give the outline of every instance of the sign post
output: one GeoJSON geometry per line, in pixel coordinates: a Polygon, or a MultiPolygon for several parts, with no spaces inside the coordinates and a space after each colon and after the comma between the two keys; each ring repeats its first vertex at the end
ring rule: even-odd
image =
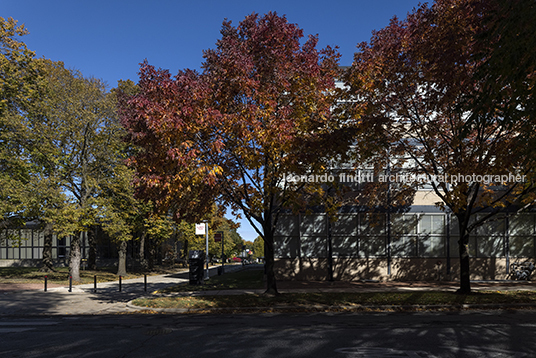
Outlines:
{"type": "Polygon", "coordinates": [[[206,271],[205,280],[208,280],[209,278],[209,251],[208,232],[208,221],[206,220],[204,221],[205,225],[205,229],[206,245],[206,271]]]}
{"type": "Polygon", "coordinates": [[[221,254],[222,264],[221,272],[223,275],[224,271],[224,247],[223,232],[218,232],[214,234],[214,241],[217,242],[221,241],[222,245],[222,256],[221,254]]]}
{"type": "Polygon", "coordinates": [[[195,230],[196,235],[201,235],[205,234],[206,242],[206,253],[205,257],[206,261],[205,279],[208,280],[209,278],[209,262],[208,253],[209,249],[208,236],[208,221],[204,219],[203,223],[197,224],[196,225],[196,232],[195,230]]]}

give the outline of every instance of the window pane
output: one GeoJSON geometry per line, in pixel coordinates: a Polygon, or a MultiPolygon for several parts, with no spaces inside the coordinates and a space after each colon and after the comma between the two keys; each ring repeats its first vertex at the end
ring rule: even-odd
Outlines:
{"type": "Polygon", "coordinates": [[[300,226],[301,236],[324,235],[326,234],[326,215],[305,215],[301,217],[301,222],[300,226]]]}
{"type": "Polygon", "coordinates": [[[20,259],[19,250],[19,248],[17,247],[14,248],[12,247],[8,249],[8,257],[11,259],[20,259]]]}
{"type": "Polygon", "coordinates": [[[348,257],[353,257],[357,256],[357,237],[353,236],[332,236],[332,250],[333,256],[348,257]]]}
{"type": "Polygon", "coordinates": [[[385,214],[367,213],[369,214],[360,214],[360,236],[375,235],[375,236],[380,235],[385,235],[385,214]]]}
{"type": "Polygon", "coordinates": [[[417,233],[417,219],[416,215],[410,214],[391,214],[391,230],[394,235],[409,235],[417,233]]]}
{"type": "Polygon", "coordinates": [[[458,243],[459,237],[457,236],[452,236],[451,234],[450,241],[450,257],[455,258],[459,257],[459,248],[458,243]]]}
{"type": "Polygon", "coordinates": [[[326,237],[302,236],[301,239],[301,257],[319,258],[323,258],[327,257],[326,243],[326,237]]]}
{"type": "Polygon", "coordinates": [[[338,215],[337,220],[331,223],[332,235],[344,235],[355,236],[358,234],[357,230],[358,222],[358,218],[357,214],[349,214],[345,215],[338,215]]]}
{"type": "Polygon", "coordinates": [[[298,257],[298,237],[274,237],[274,254],[276,258],[293,258],[298,257]]]}
{"type": "Polygon", "coordinates": [[[504,256],[503,238],[499,236],[495,237],[491,236],[478,236],[477,239],[477,246],[478,254],[477,252],[478,257],[500,257],[504,256]]]}
{"type": "Polygon", "coordinates": [[[35,247],[36,246],[44,246],[44,233],[40,231],[34,231],[34,241],[36,241],[35,247]]]}
{"type": "Polygon", "coordinates": [[[393,236],[391,239],[391,253],[393,257],[412,257],[416,256],[416,236],[400,235],[402,236],[393,236]]]}
{"type": "Polygon", "coordinates": [[[475,257],[477,252],[477,242],[476,236],[470,236],[469,241],[468,249],[470,257],[475,257]]]}
{"type": "Polygon", "coordinates": [[[385,256],[385,246],[386,242],[385,240],[385,236],[360,236],[359,249],[360,256],[369,257],[381,256],[385,256]]]}
{"type": "Polygon", "coordinates": [[[433,215],[431,216],[432,224],[432,234],[443,234],[445,231],[445,216],[443,215],[433,215]]]}
{"type": "Polygon", "coordinates": [[[422,215],[420,218],[420,229],[419,234],[443,234],[445,229],[445,215],[422,215]]]}
{"type": "Polygon", "coordinates": [[[457,236],[458,234],[459,236],[459,226],[457,217],[456,217],[453,215],[451,215],[450,229],[451,235],[457,236]]]}
{"type": "Polygon", "coordinates": [[[20,246],[23,247],[31,246],[32,245],[32,241],[31,230],[26,229],[22,229],[20,232],[21,240],[20,246]]]}
{"type": "Polygon", "coordinates": [[[495,216],[485,221],[482,225],[477,228],[477,234],[480,236],[493,236],[504,235],[505,229],[505,220],[503,216],[495,216]]]}
{"type": "Polygon", "coordinates": [[[534,257],[534,240],[532,236],[510,236],[509,241],[510,255],[516,257],[534,257]]]}
{"type": "Polygon", "coordinates": [[[275,230],[275,235],[280,236],[298,236],[298,215],[280,215],[278,219],[277,224],[275,230]]]}
{"type": "Polygon", "coordinates": [[[517,215],[513,215],[509,217],[509,231],[510,235],[532,235],[534,227],[534,216],[530,214],[519,214],[517,215]]]}
{"type": "Polygon", "coordinates": [[[429,236],[424,238],[419,238],[419,256],[424,257],[446,257],[444,240],[443,236],[429,236]]]}
{"type": "Polygon", "coordinates": [[[20,249],[20,259],[31,259],[31,248],[24,247],[20,249]]]}
{"type": "MultiPolygon", "coordinates": [[[[456,216],[452,214],[451,217],[451,221],[450,226],[451,234],[457,236],[459,235],[459,227],[458,220],[456,216]]],[[[471,224],[475,222],[475,219],[474,214],[469,221],[469,224],[471,224]]]]}
{"type": "Polygon", "coordinates": [[[420,227],[419,234],[430,234],[432,231],[432,220],[430,215],[422,215],[420,218],[420,227]]]}

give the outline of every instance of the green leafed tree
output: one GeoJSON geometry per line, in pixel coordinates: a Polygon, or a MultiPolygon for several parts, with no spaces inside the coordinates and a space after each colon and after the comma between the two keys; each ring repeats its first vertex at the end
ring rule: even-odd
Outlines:
{"type": "Polygon", "coordinates": [[[54,231],[60,236],[72,236],[69,262],[70,273],[75,281],[79,281],[79,270],[81,259],[80,241],[83,235],[95,224],[99,214],[99,196],[101,192],[101,184],[108,179],[118,160],[117,148],[122,129],[117,120],[113,98],[108,94],[102,81],[92,78],[86,78],[78,71],[66,69],[62,63],[42,59],[39,63],[44,78],[44,82],[38,102],[39,106],[28,117],[28,127],[30,131],[31,144],[29,148],[32,165],[39,169],[39,182],[61,191],[64,201],[58,202],[58,196],[52,195],[50,201],[39,199],[43,207],[43,218],[54,225],[54,231]]]}
{"type": "Polygon", "coordinates": [[[257,237],[254,241],[253,243],[253,247],[254,255],[256,258],[260,258],[264,257],[264,242],[261,237],[257,237]]]}
{"type": "Polygon", "coordinates": [[[29,215],[26,209],[28,195],[26,187],[31,180],[30,176],[31,170],[30,166],[26,159],[26,115],[34,106],[34,101],[38,94],[40,78],[33,52],[29,50],[20,38],[28,33],[23,25],[17,25],[17,21],[11,18],[7,19],[0,17],[0,226],[16,224],[12,220],[20,220],[29,215]]]}
{"type": "MultiPolygon", "coordinates": [[[[225,218],[223,212],[214,204],[212,210],[205,218],[209,227],[209,259],[216,258],[222,258],[222,242],[216,242],[213,236],[217,233],[221,233],[223,238],[223,252],[225,259],[237,255],[241,248],[243,240],[237,231],[238,225],[233,220],[225,218]]],[[[182,257],[187,260],[189,250],[206,250],[206,239],[205,235],[195,235],[195,224],[184,221],[179,222],[177,226],[179,235],[178,238],[181,242],[184,251],[182,257]]]]}

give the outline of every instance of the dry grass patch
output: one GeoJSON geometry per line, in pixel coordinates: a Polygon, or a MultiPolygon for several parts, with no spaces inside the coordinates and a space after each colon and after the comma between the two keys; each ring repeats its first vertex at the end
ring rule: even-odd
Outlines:
{"type": "Polygon", "coordinates": [[[298,307],[315,306],[344,306],[348,307],[371,306],[421,306],[444,305],[459,307],[465,304],[536,304],[536,292],[530,291],[485,291],[466,295],[461,295],[449,292],[416,292],[354,293],[293,293],[281,294],[274,297],[250,294],[244,295],[185,296],[173,297],[143,298],[132,301],[135,305],[144,307],[157,308],[203,309],[208,308],[258,308],[284,306],[298,307]]]}

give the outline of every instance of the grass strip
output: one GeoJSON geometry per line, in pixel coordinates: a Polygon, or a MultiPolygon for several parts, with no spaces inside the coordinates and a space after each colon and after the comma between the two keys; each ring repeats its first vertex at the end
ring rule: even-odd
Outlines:
{"type": "MultiPolygon", "coordinates": [[[[0,269],[0,283],[5,284],[10,284],[43,283],[46,275],[48,283],[67,285],[69,281],[69,267],[57,267],[55,272],[39,272],[39,268],[33,267],[4,267],[0,269]]],[[[96,270],[80,270],[80,275],[81,281],[73,282],[76,284],[90,284],[94,282],[94,277],[96,274],[98,283],[114,281],[118,281],[117,271],[117,267],[101,267],[96,270]]],[[[168,273],[176,273],[177,269],[172,270],[168,269],[160,268],[155,271],[147,274],[150,275],[168,273]]],[[[143,277],[144,273],[138,272],[129,272],[126,276],[122,276],[123,279],[129,279],[143,277]]]]}
{"type": "Polygon", "coordinates": [[[420,292],[344,293],[287,293],[278,295],[274,297],[250,294],[226,296],[219,295],[209,296],[183,296],[148,298],[140,298],[133,301],[134,305],[143,307],[158,308],[202,309],[207,308],[238,308],[292,306],[296,307],[321,305],[332,306],[365,306],[388,305],[400,306],[413,305],[445,305],[460,306],[464,304],[536,304],[536,292],[530,291],[481,291],[466,295],[462,295],[450,292],[425,291],[427,292],[420,292]]]}
{"type": "Polygon", "coordinates": [[[264,288],[263,277],[263,270],[254,269],[250,270],[245,270],[212,277],[201,285],[182,284],[169,287],[158,291],[160,293],[187,292],[198,291],[219,290],[240,289],[260,289],[264,288]]]}

